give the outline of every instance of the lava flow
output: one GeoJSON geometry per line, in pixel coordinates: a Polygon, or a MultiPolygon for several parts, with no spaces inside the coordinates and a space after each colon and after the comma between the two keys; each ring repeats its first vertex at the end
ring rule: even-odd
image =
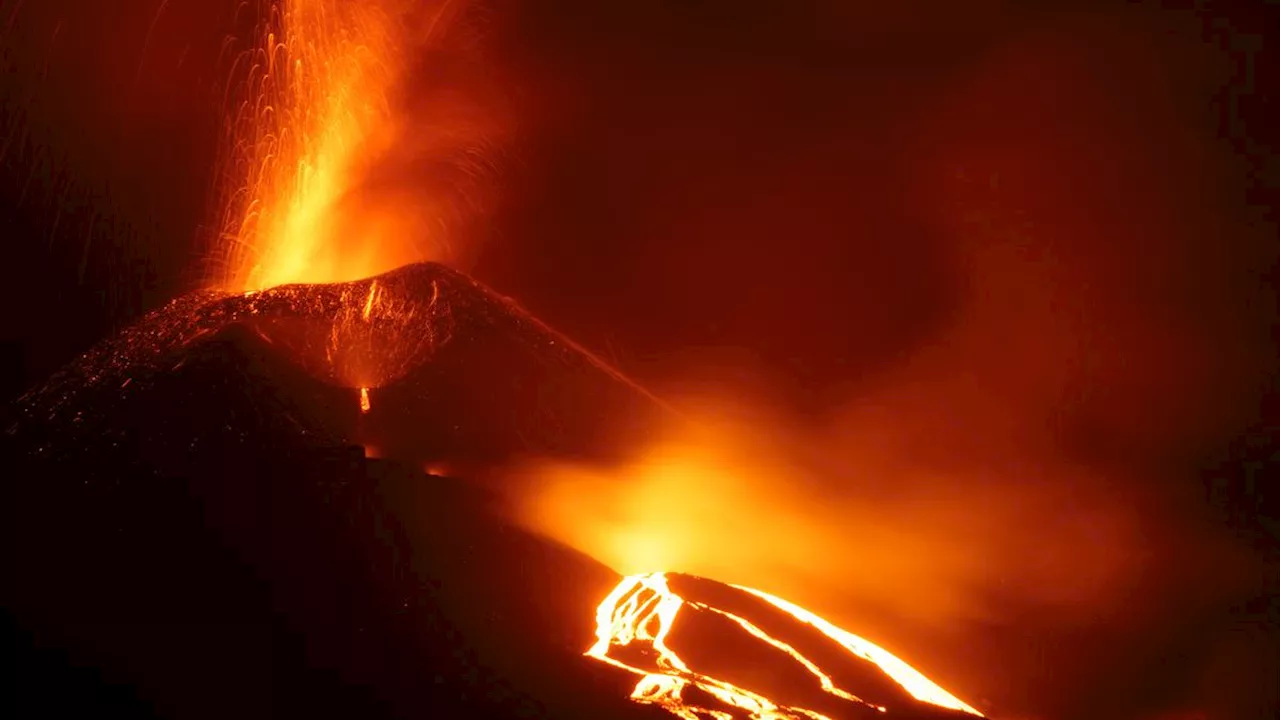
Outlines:
{"type": "MultiPolygon", "coordinates": [[[[806,640],[798,630],[812,629],[839,646],[845,653],[872,664],[918,702],[981,717],[979,711],[967,705],[882,648],[837,627],[798,606],[758,590],[663,573],[626,576],[600,604],[596,612],[596,642],[585,655],[640,676],[631,697],[637,702],[656,705],[686,720],[748,718],[754,719],[815,719],[866,711],[886,712],[900,697],[870,682],[860,696],[844,688],[806,652],[816,655],[822,651],[811,632],[806,640]],[[737,629],[775,651],[773,661],[783,656],[808,674],[810,683],[792,681],[784,691],[806,705],[784,703],[720,677],[743,674],[740,669],[721,666],[715,675],[695,669],[687,657],[700,653],[706,661],[709,648],[704,644],[679,653],[673,648],[672,633],[684,630],[676,621],[691,614],[724,619],[732,623],[711,629],[716,645],[731,641],[725,630],[737,629]],[[671,590],[671,578],[684,579],[695,592],[699,583],[753,597],[790,616],[788,622],[773,624],[779,633],[787,631],[798,639],[781,639],[742,615],[706,601],[690,600],[671,590]]],[[[769,669],[776,682],[787,682],[778,677],[786,672],[769,669]]],[[[830,657],[832,648],[828,647],[824,656],[830,657]]]]}

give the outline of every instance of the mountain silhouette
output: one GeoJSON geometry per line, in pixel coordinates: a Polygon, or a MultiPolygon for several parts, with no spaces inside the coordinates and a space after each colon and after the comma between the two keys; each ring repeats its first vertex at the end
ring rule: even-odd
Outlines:
{"type": "MultiPolygon", "coordinates": [[[[285,286],[250,294],[197,293],[180,298],[96,347],[20,399],[5,418],[0,508],[4,663],[16,670],[0,678],[0,714],[6,717],[321,718],[495,717],[663,718],[663,708],[631,701],[637,676],[583,654],[593,646],[597,606],[624,578],[587,556],[509,524],[493,488],[470,478],[519,456],[610,458],[643,441],[674,411],[504,297],[443,266],[422,263],[353,284],[285,286]]],[[[742,615],[812,656],[868,703],[833,702],[775,651],[707,616],[682,625],[681,637],[714,668],[724,648],[740,648],[722,672],[801,705],[818,703],[830,717],[865,717],[870,702],[903,719],[958,716],[918,702],[875,665],[846,655],[804,624],[732,586],[673,574],[673,588],[704,604],[742,615]]]]}

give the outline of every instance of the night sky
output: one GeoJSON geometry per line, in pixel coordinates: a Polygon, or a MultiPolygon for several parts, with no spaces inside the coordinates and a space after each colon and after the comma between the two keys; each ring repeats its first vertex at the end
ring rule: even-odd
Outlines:
{"type": "MultiPolygon", "coordinates": [[[[853,406],[876,405],[898,438],[919,438],[950,462],[981,467],[1029,425],[1056,457],[1111,470],[1125,488],[1219,524],[1233,541],[1275,560],[1274,432],[1276,197],[1280,187],[1273,104],[1280,81],[1280,5],[1196,2],[1171,10],[1158,3],[1038,2],[928,3],[526,0],[492,3],[472,21],[486,60],[456,80],[429,63],[415,63],[401,92],[404,112],[430,114],[435,96],[456,85],[511,129],[495,144],[494,205],[464,236],[464,268],[662,394],[724,393],[750,397],[775,421],[798,427],[839,427],[853,406]]],[[[3,392],[11,398],[115,329],[200,283],[207,249],[228,34],[235,32],[232,1],[47,0],[0,3],[0,210],[7,221],[0,285],[3,392]]],[[[1110,682],[1151,684],[1133,706],[1233,703],[1214,673],[1244,662],[1262,677],[1252,640],[1230,641],[1277,611],[1264,582],[1248,581],[1150,624],[1151,639],[1194,624],[1182,644],[1124,640],[1158,649],[1108,654],[1105,633],[1092,634],[1064,673],[1104,698],[1110,682]],[[1162,664],[1211,689],[1172,701],[1162,664]],[[1113,678],[1080,669],[1106,655],[1116,663],[1113,678]]],[[[1055,662],[1017,655],[993,656],[1023,665],[1008,676],[1055,700],[1021,702],[1085,716],[1046,675],[1055,662]]],[[[1181,592],[1193,579],[1162,576],[1142,593],[1181,592]]],[[[1255,695],[1268,681],[1227,671],[1255,695]]]]}

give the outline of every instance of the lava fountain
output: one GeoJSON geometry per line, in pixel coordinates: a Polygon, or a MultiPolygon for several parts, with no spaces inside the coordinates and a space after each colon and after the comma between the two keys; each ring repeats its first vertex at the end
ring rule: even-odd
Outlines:
{"type": "MultiPolygon", "coordinates": [[[[228,291],[246,291],[299,282],[324,283],[363,279],[415,261],[444,259],[448,244],[449,218],[458,215],[462,183],[451,183],[435,197],[422,197],[419,187],[405,197],[386,187],[368,190],[380,173],[416,158],[440,169],[463,163],[462,176],[476,176],[477,157],[490,142],[491,120],[471,112],[465,120],[457,118],[461,102],[457,97],[433,98],[429,119],[407,116],[396,97],[406,79],[406,52],[440,49],[466,5],[457,0],[415,5],[401,0],[350,3],[343,0],[262,0],[258,6],[254,48],[235,55],[227,98],[226,148],[217,206],[220,213],[211,284],[228,291]],[[407,126],[431,139],[407,138],[407,126]]],[[[430,184],[419,176],[416,185],[430,184]]]]}

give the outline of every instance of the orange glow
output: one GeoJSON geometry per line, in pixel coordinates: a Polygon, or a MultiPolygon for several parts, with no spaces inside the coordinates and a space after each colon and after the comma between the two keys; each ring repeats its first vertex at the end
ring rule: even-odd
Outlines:
{"type": "Polygon", "coordinates": [[[792,603],[760,591],[740,586],[735,586],[744,591],[759,597],[805,623],[814,626],[827,636],[838,642],[850,652],[874,663],[908,691],[912,696],[921,701],[978,715],[978,711],[947,692],[901,660],[877,645],[835,626],[818,616],[792,603]]]}
{"type": "Polygon", "coordinates": [[[446,477],[450,475],[450,467],[444,463],[433,463],[424,467],[424,470],[427,474],[439,477],[446,477]]]}
{"type": "Polygon", "coordinates": [[[663,568],[767,590],[848,622],[869,623],[910,644],[915,652],[928,648],[927,633],[996,617],[989,593],[995,590],[1061,613],[1103,612],[1124,597],[1126,582],[1142,561],[1144,519],[1129,498],[1118,497],[1088,471],[1032,462],[975,469],[928,460],[888,441],[882,409],[865,418],[847,417],[834,427],[814,427],[728,405],[705,412],[692,411],[695,419],[646,444],[627,462],[606,466],[550,460],[510,469],[506,490],[513,496],[513,520],[588,554],[625,576],[663,568]]]}
{"type": "Polygon", "coordinates": [[[362,317],[366,322],[370,319],[375,303],[378,291],[377,281],[375,280],[370,283],[368,295],[366,299],[362,313],[362,317]]]}
{"type": "Polygon", "coordinates": [[[242,294],[249,302],[245,315],[258,333],[271,342],[288,349],[291,358],[318,379],[360,391],[359,404],[363,413],[370,409],[370,391],[393,381],[424,361],[451,336],[451,315],[437,281],[430,281],[430,295],[422,298],[420,285],[394,274],[368,280],[319,286],[290,285],[242,294]]]}
{"type": "Polygon", "coordinates": [[[430,178],[389,181],[378,173],[403,173],[405,162],[425,152],[437,161],[452,152],[470,157],[486,131],[477,123],[461,129],[452,126],[461,122],[442,109],[430,122],[419,122],[396,105],[411,43],[435,42],[464,3],[452,0],[426,5],[397,0],[260,0],[257,48],[236,59],[235,80],[228,101],[231,121],[215,285],[231,291],[261,289],[285,284],[339,282],[365,278],[411,262],[446,259],[448,217],[457,210],[452,187],[442,188],[437,197],[420,197],[430,178]],[[431,141],[405,137],[410,126],[415,134],[437,134],[431,141]]]}
{"type": "MultiPolygon", "coordinates": [[[[641,676],[631,696],[638,702],[657,705],[682,718],[697,720],[704,717],[733,718],[732,713],[691,703],[684,693],[690,687],[700,690],[729,708],[746,713],[749,718],[827,718],[824,714],[810,708],[782,706],[760,694],[694,670],[667,642],[681,610],[687,606],[726,617],[753,637],[785,653],[818,680],[822,691],[840,699],[885,711],[884,707],[863,701],[838,685],[818,665],[787,643],[772,637],[742,616],[699,602],[687,600],[671,590],[664,572],[625,577],[599,605],[596,614],[596,642],[585,655],[641,676]],[[644,667],[618,659],[615,653],[636,643],[647,645],[654,653],[642,655],[644,667]]],[[[813,626],[856,656],[870,660],[918,700],[978,715],[978,711],[949,694],[902,661],[877,646],[839,628],[791,603],[750,588],[735,586],[766,601],[803,623],[813,626]]]]}
{"type": "Polygon", "coordinates": [[[260,48],[240,62],[252,63],[250,100],[237,109],[240,134],[235,150],[246,162],[242,201],[229,208],[224,229],[232,244],[225,283],[235,289],[263,288],[286,283],[352,280],[382,270],[372,258],[339,258],[325,251],[341,239],[333,237],[335,213],[357,170],[360,156],[386,137],[390,116],[386,94],[394,79],[396,58],[387,17],[372,3],[331,0],[279,0],[260,27],[260,48]]]}
{"type": "MultiPolygon", "coordinates": [[[[962,693],[980,693],[982,678],[966,661],[964,638],[998,617],[1006,597],[1064,618],[1114,612],[1145,560],[1143,534],[1150,525],[1132,498],[1117,496],[1101,478],[1008,446],[1006,465],[951,463],[902,441],[913,427],[904,408],[891,425],[884,404],[835,418],[831,426],[803,422],[719,399],[701,408],[685,402],[687,422],[673,422],[667,433],[645,441],[633,457],[616,465],[549,460],[513,468],[505,477],[514,522],[588,554],[626,577],[659,569],[691,574],[743,588],[836,639],[851,653],[875,663],[918,699],[945,705],[952,703],[932,683],[896,658],[904,657],[940,685],[962,693]],[[839,630],[837,624],[877,640],[875,645],[839,630]]],[[[710,692],[690,679],[609,651],[613,658],[658,677],[643,681],[639,693],[671,698],[676,687],[695,687],[695,702],[710,692]]],[[[777,695],[738,677],[740,688],[779,702],[777,695]]],[[[820,701],[800,705],[825,714],[820,701]]],[[[689,644],[687,653],[706,652],[689,644]]]]}

